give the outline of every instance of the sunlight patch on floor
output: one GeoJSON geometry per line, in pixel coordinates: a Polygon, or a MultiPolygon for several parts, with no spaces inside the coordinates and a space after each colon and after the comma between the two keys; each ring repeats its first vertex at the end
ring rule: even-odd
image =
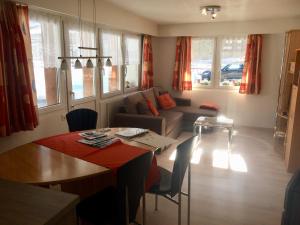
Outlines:
{"type": "Polygon", "coordinates": [[[246,162],[242,155],[234,153],[231,153],[227,150],[214,150],[212,154],[212,166],[216,168],[227,169],[238,172],[248,172],[248,170],[246,162]]]}
{"type": "MultiPolygon", "coordinates": [[[[200,162],[201,157],[203,152],[203,149],[198,147],[198,148],[193,151],[193,154],[190,162],[193,164],[199,164],[200,162]]],[[[176,148],[171,154],[169,158],[169,160],[174,161],[176,157],[176,148]]]]}

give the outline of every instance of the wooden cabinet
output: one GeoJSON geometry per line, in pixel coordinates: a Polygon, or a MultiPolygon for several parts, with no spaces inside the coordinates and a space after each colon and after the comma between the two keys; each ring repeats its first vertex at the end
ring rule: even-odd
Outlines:
{"type": "Polygon", "coordinates": [[[287,128],[285,140],[285,163],[289,172],[293,172],[300,169],[300,91],[299,84],[300,62],[300,49],[296,50],[295,63],[294,68],[291,74],[292,88],[289,103],[288,117],[287,124],[287,128]]]}
{"type": "Polygon", "coordinates": [[[300,48],[300,30],[293,30],[286,33],[285,42],[285,46],[283,60],[282,64],[280,82],[278,99],[275,131],[274,136],[280,136],[285,137],[286,135],[287,124],[288,120],[288,116],[290,101],[292,85],[298,83],[298,75],[294,76],[295,72],[296,50],[300,48]]]}

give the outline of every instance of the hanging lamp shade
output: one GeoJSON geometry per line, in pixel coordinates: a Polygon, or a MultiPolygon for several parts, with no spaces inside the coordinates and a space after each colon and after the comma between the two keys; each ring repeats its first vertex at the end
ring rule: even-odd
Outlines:
{"type": "Polygon", "coordinates": [[[93,68],[94,66],[92,60],[90,58],[87,60],[86,67],[89,68],[93,68]]]}
{"type": "Polygon", "coordinates": [[[97,67],[101,69],[103,66],[101,58],[99,58],[97,62],[97,67]]]}
{"type": "Polygon", "coordinates": [[[74,68],[77,69],[82,69],[82,65],[79,59],[77,58],[75,62],[74,68]]]}
{"type": "Polygon", "coordinates": [[[108,67],[112,67],[112,63],[109,57],[106,61],[106,66],[108,67]]]}
{"type": "Polygon", "coordinates": [[[63,59],[61,62],[61,64],[60,69],[66,71],[68,67],[66,59],[63,59]]]}

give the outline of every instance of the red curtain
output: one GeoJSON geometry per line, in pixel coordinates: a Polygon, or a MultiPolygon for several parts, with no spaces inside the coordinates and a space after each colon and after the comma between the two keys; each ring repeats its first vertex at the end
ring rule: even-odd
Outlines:
{"type": "Polygon", "coordinates": [[[152,47],[152,43],[151,36],[147,35],[144,35],[143,38],[143,59],[142,66],[143,64],[142,81],[142,89],[148,89],[152,87],[153,87],[153,62],[152,47]]]}
{"type": "Polygon", "coordinates": [[[244,94],[259,94],[261,89],[261,60],[262,44],[263,38],[261,34],[255,34],[251,35],[248,35],[247,42],[246,52],[244,66],[242,77],[241,85],[240,86],[239,93],[244,94]]]}
{"type": "Polygon", "coordinates": [[[172,86],[174,90],[181,91],[188,90],[192,90],[191,71],[191,37],[178,37],[177,39],[176,48],[176,52],[175,65],[173,75],[173,82],[172,86]]]}
{"type": "Polygon", "coordinates": [[[28,30],[29,32],[28,7],[26,6],[15,5],[17,3],[6,1],[0,1],[0,82],[0,136],[7,136],[14,132],[25,130],[32,130],[38,125],[38,121],[32,93],[32,81],[30,71],[30,64],[28,62],[26,37],[30,40],[28,30]]]}

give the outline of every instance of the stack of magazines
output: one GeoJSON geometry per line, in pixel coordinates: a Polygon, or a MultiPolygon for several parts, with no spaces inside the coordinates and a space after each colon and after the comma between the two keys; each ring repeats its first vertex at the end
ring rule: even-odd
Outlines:
{"type": "Polygon", "coordinates": [[[100,148],[104,148],[118,141],[119,141],[119,139],[111,135],[106,135],[108,134],[101,133],[94,131],[87,131],[89,132],[85,132],[79,133],[79,135],[84,138],[77,141],[79,142],[94,147],[100,148]]]}

